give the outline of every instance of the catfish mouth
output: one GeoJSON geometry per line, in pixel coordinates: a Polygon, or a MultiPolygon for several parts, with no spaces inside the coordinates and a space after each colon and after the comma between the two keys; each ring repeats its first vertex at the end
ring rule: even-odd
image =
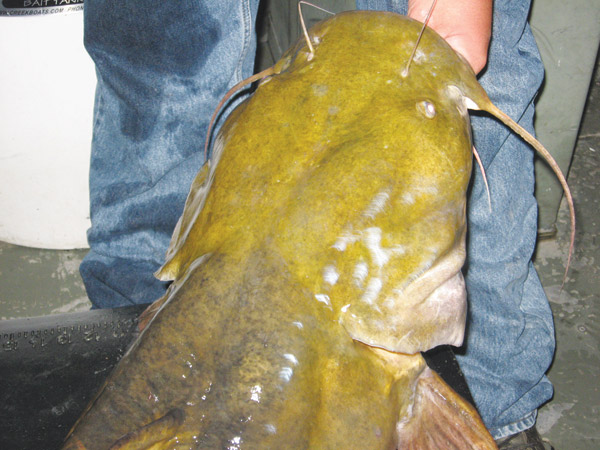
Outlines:
{"type": "Polygon", "coordinates": [[[420,351],[425,351],[440,345],[461,346],[463,342],[466,320],[467,304],[466,300],[467,296],[464,278],[460,270],[435,289],[417,308],[420,317],[414,319],[415,334],[420,333],[423,337],[417,342],[412,343],[403,348],[399,348],[395,351],[413,353],[420,351]]]}
{"type": "Polygon", "coordinates": [[[466,321],[467,308],[465,283],[461,270],[465,258],[464,235],[454,248],[402,289],[396,289],[391,299],[381,310],[381,314],[373,317],[359,317],[353,314],[343,314],[340,318],[340,322],[352,338],[372,347],[376,347],[396,353],[411,354],[426,351],[440,345],[461,346],[463,341],[466,321]]]}

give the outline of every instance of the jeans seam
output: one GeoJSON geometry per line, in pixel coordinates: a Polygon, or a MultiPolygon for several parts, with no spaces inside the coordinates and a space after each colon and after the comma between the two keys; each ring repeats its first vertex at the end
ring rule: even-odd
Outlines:
{"type": "Polygon", "coordinates": [[[522,418],[514,422],[504,426],[490,430],[490,432],[494,439],[498,440],[521,432],[526,430],[534,426],[536,421],[537,415],[537,410],[534,410],[526,415],[522,418]]]}
{"type": "Polygon", "coordinates": [[[243,43],[242,50],[235,73],[236,75],[236,83],[243,80],[243,66],[250,46],[251,34],[252,27],[251,24],[252,16],[250,6],[247,0],[241,3],[242,12],[243,30],[244,30],[243,37],[243,43]]]}

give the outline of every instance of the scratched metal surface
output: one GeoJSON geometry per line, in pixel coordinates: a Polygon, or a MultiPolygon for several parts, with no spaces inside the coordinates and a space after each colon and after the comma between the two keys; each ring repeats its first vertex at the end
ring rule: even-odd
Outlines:
{"type": "Polygon", "coordinates": [[[41,318],[0,321],[0,381],[0,448],[26,450],[59,448],[65,436],[122,355],[137,331],[137,317],[143,308],[137,307],[128,307],[118,310],[99,310],[46,316],[41,318]]]}

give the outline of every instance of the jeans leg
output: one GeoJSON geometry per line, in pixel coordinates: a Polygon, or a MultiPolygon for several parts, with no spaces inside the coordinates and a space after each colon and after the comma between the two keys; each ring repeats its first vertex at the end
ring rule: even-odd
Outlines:
{"type": "MultiPolygon", "coordinates": [[[[490,186],[492,209],[490,213],[481,174],[476,169],[468,209],[468,255],[465,279],[470,300],[466,343],[458,359],[485,423],[495,438],[501,438],[534,426],[537,408],[552,397],[553,387],[545,375],[553,358],[555,343],[552,313],[531,259],[534,250],[537,230],[537,203],[534,196],[533,150],[518,137],[491,118],[473,117],[474,142],[482,158],[490,186]]],[[[493,102],[532,133],[533,129],[533,101],[543,78],[543,69],[536,45],[527,22],[530,1],[495,1],[493,33],[488,67],[480,80],[493,102]]]]}
{"type": "Polygon", "coordinates": [[[237,82],[252,74],[256,42],[254,29],[258,0],[167,0],[128,1],[88,0],[85,4],[85,45],[96,65],[98,81],[95,107],[90,176],[90,202],[92,227],[88,232],[90,251],[79,268],[93,307],[110,307],[154,301],[164,293],[166,284],[155,279],[153,274],[162,264],[174,225],[181,213],[191,181],[204,161],[203,146],[209,119],[224,93],[237,82]]]}
{"type": "MultiPolygon", "coordinates": [[[[537,230],[537,204],[534,197],[533,150],[494,118],[477,116],[472,119],[474,143],[483,161],[491,191],[492,213],[489,212],[488,201],[481,175],[476,168],[468,208],[469,239],[467,251],[466,282],[469,299],[469,311],[465,345],[457,357],[483,419],[496,439],[531,427],[535,422],[536,409],[552,396],[552,387],[545,375],[554,354],[554,330],[551,310],[531,261],[537,230]]],[[[528,130],[533,131],[533,100],[541,83],[543,70],[535,42],[526,21],[529,9],[529,0],[495,0],[494,5],[493,29],[488,65],[480,81],[494,103],[528,130]]],[[[357,9],[384,9],[406,14],[408,0],[357,0],[357,9]]]]}
{"type": "Polygon", "coordinates": [[[408,10],[408,0],[356,0],[356,8],[359,10],[371,10],[390,11],[395,12],[399,14],[406,15],[408,10]]]}

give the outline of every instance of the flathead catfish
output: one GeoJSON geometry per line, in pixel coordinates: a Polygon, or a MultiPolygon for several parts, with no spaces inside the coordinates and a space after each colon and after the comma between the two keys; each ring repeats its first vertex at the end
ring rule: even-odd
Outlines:
{"type": "Polygon", "coordinates": [[[65,449],[387,449],[496,448],[476,412],[427,367],[419,353],[440,344],[461,345],[465,326],[466,296],[461,270],[465,258],[466,198],[472,159],[468,107],[493,109],[470,68],[433,30],[425,30],[408,74],[406,68],[422,24],[392,13],[356,11],[343,13],[317,24],[310,32],[313,50],[302,40],[285,54],[253,94],[230,115],[216,139],[212,160],[201,170],[193,185],[159,277],[174,280],[156,313],[69,435],[65,449]]]}

